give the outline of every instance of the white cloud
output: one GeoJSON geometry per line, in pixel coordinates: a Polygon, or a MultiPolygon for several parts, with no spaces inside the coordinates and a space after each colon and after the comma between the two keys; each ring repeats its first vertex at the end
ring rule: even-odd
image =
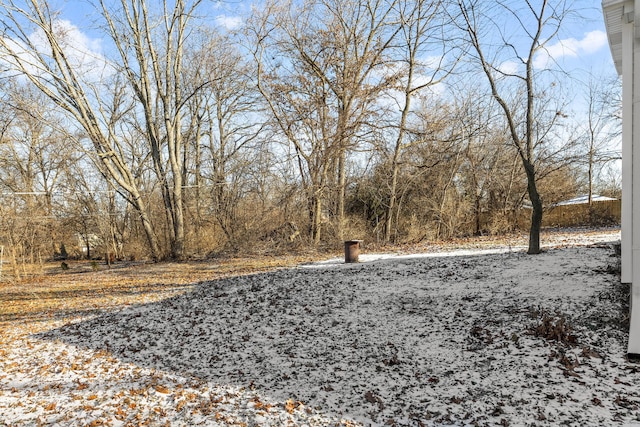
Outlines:
{"type": "Polygon", "coordinates": [[[57,33],[61,35],[61,39],[65,41],[67,44],[85,52],[99,53],[102,49],[102,39],[91,39],[76,26],[69,21],[65,20],[57,20],[54,25],[57,33]]]}
{"type": "Polygon", "coordinates": [[[92,79],[98,79],[103,77],[107,63],[102,53],[102,41],[99,39],[91,39],[76,26],[70,22],[65,20],[60,20],[55,23],[55,30],[60,36],[61,44],[72,64],[82,75],[89,75],[92,79]]]}
{"type": "Polygon", "coordinates": [[[217,25],[227,30],[232,31],[238,29],[242,24],[242,18],[238,16],[229,16],[223,14],[216,16],[215,21],[217,25]]]}
{"type": "MultiPolygon", "coordinates": [[[[58,20],[53,23],[53,30],[57,41],[64,52],[66,59],[79,77],[86,82],[97,83],[113,73],[113,69],[109,66],[108,62],[102,54],[102,40],[90,38],[77,27],[67,20],[58,20]]],[[[29,35],[28,47],[16,39],[3,38],[3,44],[7,52],[12,52],[24,66],[27,73],[38,75],[45,73],[43,65],[40,63],[39,54],[46,59],[51,53],[51,47],[43,31],[39,29],[29,35]]],[[[9,63],[19,69],[16,61],[5,58],[9,63]]]]}
{"type": "Polygon", "coordinates": [[[597,51],[607,44],[607,36],[605,32],[600,30],[597,30],[586,33],[582,39],[569,38],[560,40],[556,43],[548,46],[543,50],[539,51],[534,58],[534,67],[539,69],[549,67],[552,63],[566,57],[573,58],[583,55],[588,55],[597,51]]]}
{"type": "Polygon", "coordinates": [[[519,67],[519,63],[518,63],[514,61],[507,61],[500,64],[496,69],[502,73],[510,75],[510,74],[514,74],[518,71],[519,67]]]}
{"type": "Polygon", "coordinates": [[[418,60],[418,62],[423,68],[434,70],[441,66],[445,63],[445,58],[441,55],[433,55],[429,56],[426,56],[418,60]]]}
{"type": "MultiPolygon", "coordinates": [[[[86,81],[96,82],[113,73],[102,53],[102,44],[100,39],[91,39],[76,26],[65,20],[57,20],[53,24],[56,39],[65,53],[65,57],[78,76],[86,81]]],[[[43,31],[39,29],[28,36],[28,43],[21,43],[18,38],[13,39],[6,37],[2,39],[2,49],[5,54],[3,59],[11,69],[20,70],[22,66],[26,72],[35,75],[46,74],[45,67],[41,62],[42,57],[47,62],[52,63],[47,59],[51,54],[51,47],[43,31]],[[18,62],[22,63],[21,67],[18,62]]]]}
{"type": "Polygon", "coordinates": [[[598,30],[592,31],[586,34],[582,41],[581,45],[583,52],[589,54],[594,52],[607,45],[608,41],[606,32],[598,30]]]}

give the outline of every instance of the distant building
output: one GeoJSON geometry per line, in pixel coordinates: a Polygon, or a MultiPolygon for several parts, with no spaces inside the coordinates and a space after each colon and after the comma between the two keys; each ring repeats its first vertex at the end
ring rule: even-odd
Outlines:
{"type": "Polygon", "coordinates": [[[622,148],[622,207],[621,230],[622,283],[631,283],[631,314],[628,353],[634,355],[640,355],[640,0],[603,0],[602,5],[610,48],[617,71],[622,77],[623,89],[622,93],[623,113],[622,148]]]}

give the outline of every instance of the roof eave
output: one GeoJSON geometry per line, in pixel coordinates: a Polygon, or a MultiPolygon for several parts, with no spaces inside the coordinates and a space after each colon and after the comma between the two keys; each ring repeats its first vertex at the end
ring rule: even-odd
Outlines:
{"type": "Polygon", "coordinates": [[[633,2],[628,0],[602,0],[602,6],[604,18],[608,39],[610,49],[616,69],[622,75],[622,28],[625,20],[633,19],[633,2]]]}

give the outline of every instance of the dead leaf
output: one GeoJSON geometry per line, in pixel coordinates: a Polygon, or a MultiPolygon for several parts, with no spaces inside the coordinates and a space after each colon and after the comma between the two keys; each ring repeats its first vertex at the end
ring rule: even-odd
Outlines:
{"type": "Polygon", "coordinates": [[[118,406],[116,410],[115,417],[117,420],[122,421],[126,420],[127,416],[126,412],[119,406],[118,406]]]}
{"type": "Polygon", "coordinates": [[[297,401],[297,402],[292,399],[288,399],[285,403],[285,409],[289,414],[293,414],[293,412],[301,406],[303,405],[302,402],[297,401]]]}
{"type": "Polygon", "coordinates": [[[170,391],[167,387],[160,385],[155,385],[154,388],[158,393],[166,394],[170,393],[170,391]]]}

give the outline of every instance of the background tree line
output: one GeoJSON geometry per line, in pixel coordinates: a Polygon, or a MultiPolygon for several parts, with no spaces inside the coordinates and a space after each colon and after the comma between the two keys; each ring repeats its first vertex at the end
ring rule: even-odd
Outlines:
{"type": "Polygon", "coordinates": [[[15,260],[35,261],[53,256],[114,254],[116,258],[180,259],[228,250],[287,249],[292,245],[335,246],[348,237],[383,243],[400,243],[515,230],[524,205],[532,206],[530,253],[539,251],[539,227],[544,206],[580,193],[620,195],[616,177],[608,176],[610,161],[616,157],[609,145],[618,131],[616,78],[571,79],[554,65],[535,67],[536,54],[556,39],[564,23],[576,12],[564,1],[516,2],[369,0],[266,1],[236,31],[224,31],[209,24],[206,3],[198,0],[165,2],[134,0],[101,1],[84,5],[95,21],[90,33],[99,35],[100,46],[61,16],[52,1],[2,1],[0,51],[2,65],[0,127],[0,242],[15,260]],[[574,100],[589,107],[583,111],[572,111],[574,100]],[[505,21],[511,24],[511,34],[503,33],[505,21]],[[516,66],[507,70],[503,64],[515,60],[516,66]]]}

